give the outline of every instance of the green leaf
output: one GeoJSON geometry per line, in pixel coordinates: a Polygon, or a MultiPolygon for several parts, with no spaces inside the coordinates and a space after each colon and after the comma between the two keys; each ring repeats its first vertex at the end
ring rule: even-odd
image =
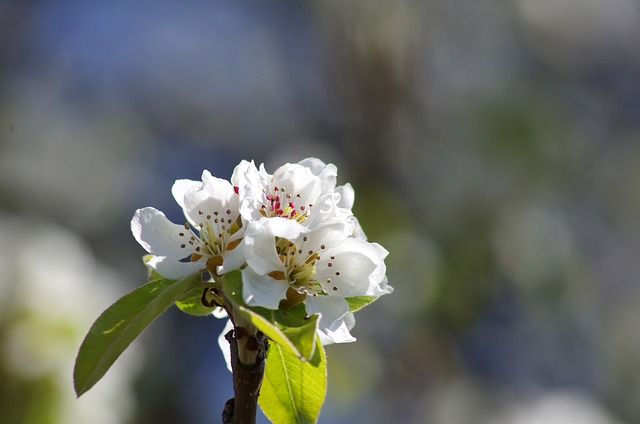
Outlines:
{"type": "Polygon", "coordinates": [[[211,314],[217,307],[208,307],[204,305],[201,300],[203,291],[200,287],[199,289],[195,289],[188,292],[181,298],[175,302],[176,306],[182,311],[190,315],[199,316],[206,316],[211,314]]]}
{"type": "Polygon", "coordinates": [[[162,313],[188,292],[201,284],[199,273],[195,273],[180,280],[156,279],[134,290],[117,301],[103,312],[92,326],[80,347],[74,369],[74,385],[76,393],[79,397],[97,383],[120,355],[138,335],[162,313]]]}
{"type": "Polygon", "coordinates": [[[267,351],[265,374],[259,398],[259,404],[264,413],[272,422],[282,424],[305,424],[316,423],[326,394],[327,377],[325,356],[323,348],[318,339],[316,353],[310,362],[303,362],[289,353],[278,344],[272,344],[267,351]]]}
{"type": "Polygon", "coordinates": [[[349,312],[355,312],[360,310],[377,300],[379,296],[355,296],[353,297],[349,297],[345,298],[345,299],[349,305],[349,312]]]}
{"type": "Polygon", "coordinates": [[[274,310],[258,307],[250,307],[245,304],[242,297],[242,284],[240,272],[233,272],[225,275],[223,282],[223,287],[226,295],[234,304],[234,309],[236,310],[274,342],[281,346],[289,353],[302,360],[307,360],[314,355],[316,342],[316,332],[319,320],[319,314],[307,316],[303,303],[292,307],[274,310]]]}
{"type": "Polygon", "coordinates": [[[242,306],[238,306],[238,310],[257,328],[261,331],[274,342],[285,349],[288,353],[303,361],[307,360],[313,357],[315,350],[315,337],[320,316],[317,313],[309,317],[304,325],[298,326],[285,326],[281,324],[284,321],[277,319],[282,315],[283,311],[265,310],[257,312],[242,306]]]}

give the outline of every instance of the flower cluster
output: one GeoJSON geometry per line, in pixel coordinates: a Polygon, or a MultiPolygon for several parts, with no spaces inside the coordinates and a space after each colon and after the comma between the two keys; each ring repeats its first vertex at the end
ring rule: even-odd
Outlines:
{"type": "Polygon", "coordinates": [[[388,253],[381,245],[368,242],[352,210],[355,192],[349,184],[336,186],[337,168],[313,157],[294,164],[285,164],[269,175],[262,164],[258,169],[253,162],[242,161],[235,169],[230,181],[213,177],[207,170],[202,173],[202,181],[177,180],[171,191],[184,212],[187,221],[182,225],[171,223],[162,212],[150,207],[137,210],[130,225],[135,238],[152,256],[148,264],[162,276],[176,279],[199,271],[215,277],[240,269],[242,274],[242,296],[247,306],[257,306],[275,310],[304,303],[307,314],[320,313],[319,335],[323,344],[355,341],[349,332],[355,322],[345,298],[357,296],[378,296],[393,291],[387,283],[384,260],[388,253]]]}

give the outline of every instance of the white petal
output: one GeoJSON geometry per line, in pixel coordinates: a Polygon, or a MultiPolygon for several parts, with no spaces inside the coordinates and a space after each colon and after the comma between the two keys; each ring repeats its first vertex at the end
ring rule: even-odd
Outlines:
{"type": "Polygon", "coordinates": [[[356,340],[349,331],[355,324],[355,319],[352,314],[348,312],[349,308],[347,303],[344,299],[333,296],[319,296],[317,297],[308,297],[306,303],[306,310],[308,314],[320,313],[321,315],[318,331],[321,343],[324,345],[335,343],[343,343],[352,342],[356,340]]]}
{"type": "Polygon", "coordinates": [[[314,175],[309,168],[296,164],[285,164],[277,169],[274,173],[271,181],[270,190],[274,190],[276,187],[285,189],[285,192],[293,196],[290,200],[295,204],[297,209],[315,204],[321,194],[322,184],[320,178],[314,175]]]}
{"type": "Polygon", "coordinates": [[[379,296],[392,293],[394,290],[393,286],[388,285],[388,278],[385,276],[380,284],[369,289],[369,290],[366,295],[375,296],[379,296]]]}
{"type": "Polygon", "coordinates": [[[355,197],[355,193],[353,187],[348,183],[344,185],[335,188],[335,192],[340,195],[340,199],[338,202],[338,206],[346,209],[351,210],[354,204],[355,197]]]}
{"type": "Polygon", "coordinates": [[[230,251],[228,250],[222,253],[223,261],[222,265],[217,267],[217,272],[221,275],[228,272],[239,269],[243,265],[245,261],[244,250],[241,244],[234,249],[230,251]]]}
{"type": "Polygon", "coordinates": [[[358,220],[354,215],[346,219],[350,222],[351,227],[353,228],[352,232],[352,236],[358,239],[366,241],[367,237],[358,220]]]}
{"type": "Polygon", "coordinates": [[[376,250],[376,251],[378,254],[383,260],[388,256],[389,252],[389,251],[379,244],[374,242],[371,243],[371,244],[376,250]]]}
{"type": "Polygon", "coordinates": [[[228,332],[234,328],[231,320],[228,320],[227,323],[218,338],[218,343],[221,350],[227,366],[228,370],[232,373],[231,360],[231,355],[229,342],[226,340],[225,336],[228,332]]]}
{"type": "Polygon", "coordinates": [[[225,180],[211,176],[209,172],[204,170],[203,177],[203,186],[199,189],[186,192],[184,199],[185,211],[189,218],[197,223],[201,223],[205,221],[207,216],[211,216],[211,220],[215,219],[215,212],[227,218],[226,209],[231,211],[229,218],[235,220],[238,215],[237,204],[238,200],[233,188],[229,182],[225,180]]]}
{"type": "Polygon", "coordinates": [[[168,220],[164,214],[156,209],[151,207],[136,210],[131,222],[131,229],[132,233],[141,246],[150,253],[161,256],[174,256],[180,259],[194,252],[191,248],[184,236],[180,236],[181,233],[186,235],[189,230],[185,230],[184,226],[175,224],[168,220]],[[182,244],[186,247],[181,248],[182,244]]]}
{"type": "Polygon", "coordinates": [[[327,166],[323,161],[317,158],[309,157],[311,158],[306,158],[298,162],[298,164],[308,168],[312,171],[314,175],[318,176],[327,166]]]}
{"type": "Polygon", "coordinates": [[[348,304],[343,298],[335,296],[308,296],[306,300],[306,311],[309,315],[317,313],[321,314],[319,325],[319,329],[335,330],[342,324],[344,316],[349,312],[349,308],[348,304]]]}
{"type": "Polygon", "coordinates": [[[350,312],[346,314],[344,318],[344,321],[349,331],[353,329],[355,325],[356,322],[355,317],[353,313],[350,312]]]}
{"type": "Polygon", "coordinates": [[[214,177],[206,170],[205,170],[202,177],[203,183],[203,188],[215,199],[219,199],[223,205],[232,210],[232,213],[237,215],[238,205],[238,197],[232,185],[229,181],[220,178],[214,177]]]}
{"type": "Polygon", "coordinates": [[[309,232],[301,234],[295,242],[304,251],[311,250],[318,251],[321,255],[325,253],[321,250],[328,249],[339,244],[348,237],[347,228],[345,222],[336,221],[329,221],[322,224],[309,232]],[[301,241],[305,238],[306,236],[306,241],[301,241]],[[324,249],[320,247],[325,245],[324,249]]]}
{"type": "Polygon", "coordinates": [[[285,267],[277,253],[275,243],[275,237],[281,237],[290,240],[294,240],[303,232],[309,231],[304,227],[295,221],[280,218],[264,218],[259,221],[250,223],[245,232],[245,236],[243,242],[246,261],[249,266],[257,273],[261,275],[265,275],[273,271],[285,271],[285,267]]]}
{"type": "Polygon", "coordinates": [[[221,307],[218,307],[214,309],[211,314],[216,318],[220,319],[227,318],[228,316],[228,314],[225,309],[221,307]]]}
{"type": "Polygon", "coordinates": [[[198,271],[204,267],[204,263],[200,261],[196,262],[180,262],[176,257],[154,256],[147,262],[147,265],[154,269],[159,274],[168,279],[178,279],[186,276],[198,271]]]}
{"type": "Polygon", "coordinates": [[[191,220],[186,211],[184,199],[186,194],[193,191],[199,190],[202,186],[202,182],[185,179],[179,179],[181,180],[176,180],[171,189],[174,198],[178,204],[182,209],[184,214],[192,225],[195,225],[195,221],[191,220]]]}
{"type": "Polygon", "coordinates": [[[259,171],[253,162],[242,161],[236,168],[233,173],[231,180],[232,184],[238,187],[240,198],[239,211],[245,222],[246,223],[261,219],[260,209],[262,205],[264,191],[268,186],[268,182],[272,177],[266,173],[262,164],[259,171]]]}
{"type": "Polygon", "coordinates": [[[255,165],[254,161],[249,162],[243,159],[235,168],[233,172],[230,180],[233,185],[239,188],[240,192],[247,186],[256,187],[260,185],[260,175],[258,170],[255,165]]]}
{"type": "Polygon", "coordinates": [[[297,163],[300,165],[309,168],[314,175],[320,178],[321,182],[321,187],[322,193],[327,193],[334,190],[337,178],[337,169],[335,165],[331,164],[326,164],[318,158],[306,158],[297,163]]]}
{"type": "Polygon", "coordinates": [[[243,300],[250,306],[261,306],[270,309],[278,309],[280,301],[286,298],[286,293],[289,287],[288,282],[281,280],[276,280],[266,275],[261,276],[252,271],[251,268],[246,268],[242,271],[243,291],[243,300]]]}
{"type": "Polygon", "coordinates": [[[308,233],[309,229],[297,222],[289,219],[276,217],[277,218],[263,218],[258,224],[264,225],[264,226],[273,236],[283,238],[290,240],[294,240],[304,233],[308,233]]]}
{"type": "Polygon", "coordinates": [[[356,341],[356,338],[350,334],[348,325],[346,322],[346,318],[353,314],[345,316],[345,319],[337,329],[333,330],[319,330],[318,335],[322,344],[327,345],[337,343],[347,343],[356,341]]]}
{"type": "Polygon", "coordinates": [[[316,277],[328,293],[343,297],[366,295],[373,287],[378,286],[384,277],[386,270],[383,260],[374,246],[362,240],[352,238],[348,238],[334,248],[321,255],[321,259],[316,264],[316,277]]]}
{"type": "Polygon", "coordinates": [[[388,285],[388,280],[386,276],[386,266],[383,260],[388,256],[389,252],[384,247],[375,242],[371,244],[376,251],[380,259],[379,261],[374,261],[376,264],[376,269],[370,276],[370,286],[367,295],[375,295],[377,296],[393,292],[393,288],[388,285]]]}
{"type": "Polygon", "coordinates": [[[337,206],[337,202],[339,195],[335,193],[326,193],[321,196],[314,205],[308,218],[304,221],[304,225],[310,228],[314,228],[328,221],[341,221],[349,224],[351,213],[345,209],[340,208],[337,206]]]}

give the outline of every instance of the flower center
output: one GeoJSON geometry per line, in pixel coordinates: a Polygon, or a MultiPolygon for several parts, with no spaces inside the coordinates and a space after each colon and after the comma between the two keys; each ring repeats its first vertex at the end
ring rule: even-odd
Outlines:
{"type": "Polygon", "coordinates": [[[212,215],[199,210],[197,215],[201,217],[201,221],[196,223],[196,228],[194,228],[186,221],[184,227],[185,231],[181,231],[178,235],[186,241],[179,246],[185,250],[189,244],[191,250],[195,251],[180,261],[187,262],[194,262],[199,260],[203,257],[214,258],[219,258],[218,265],[221,264],[221,254],[227,250],[231,250],[238,245],[239,240],[229,241],[230,237],[240,228],[241,224],[239,217],[234,221],[231,216],[232,212],[229,208],[224,211],[214,211],[212,215]]]}
{"type": "Polygon", "coordinates": [[[295,220],[298,222],[302,222],[308,217],[310,208],[312,208],[313,204],[303,205],[298,205],[301,201],[302,195],[299,193],[294,194],[288,193],[285,187],[274,186],[271,191],[264,190],[264,199],[260,211],[261,214],[266,217],[282,217],[295,220]]]}
{"type": "Polygon", "coordinates": [[[308,239],[305,235],[300,243],[296,244],[284,238],[276,238],[276,250],[280,259],[285,266],[285,273],[271,273],[270,275],[277,279],[287,280],[294,291],[304,296],[308,295],[315,296],[328,294],[316,278],[317,269],[316,264],[321,257],[320,252],[326,248],[322,244],[319,249],[310,249],[305,245],[308,239]]]}

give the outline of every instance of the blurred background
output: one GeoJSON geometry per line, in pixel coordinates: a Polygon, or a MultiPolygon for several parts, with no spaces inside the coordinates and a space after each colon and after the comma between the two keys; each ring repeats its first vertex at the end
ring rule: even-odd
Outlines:
{"type": "Polygon", "coordinates": [[[218,422],[224,402],[232,395],[231,380],[216,342],[224,321],[186,316],[174,309],[165,314],[130,348],[95,388],[76,401],[70,373],[81,338],[106,306],[145,281],[144,252],[129,233],[129,222],[136,208],[153,205],[179,223],[182,216],[169,191],[177,178],[198,179],[204,168],[226,179],[241,158],[264,162],[270,172],[285,162],[315,156],[339,166],[339,183],[351,182],[356,190],[355,211],[370,239],[388,248],[388,276],[396,291],[358,314],[357,343],[328,347],[329,392],[319,423],[533,424],[538,423],[627,424],[640,422],[640,259],[640,4],[635,0],[355,0],[243,2],[237,1],[109,1],[1,0],[0,5],[0,423],[40,424],[193,423],[218,422]]]}

